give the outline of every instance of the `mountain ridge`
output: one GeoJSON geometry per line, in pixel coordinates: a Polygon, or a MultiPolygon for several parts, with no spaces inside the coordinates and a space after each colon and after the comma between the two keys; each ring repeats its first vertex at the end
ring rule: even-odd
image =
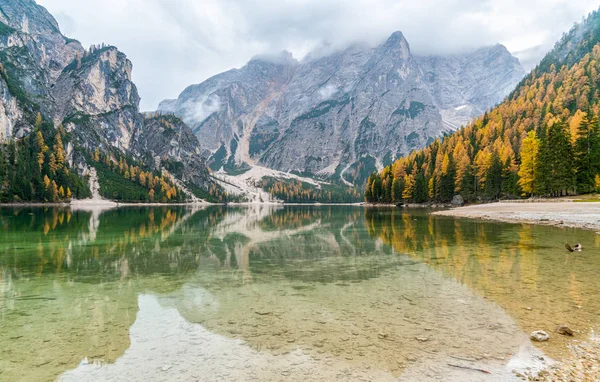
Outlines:
{"type": "Polygon", "coordinates": [[[414,56],[402,32],[396,31],[380,46],[368,47],[358,43],[323,56],[310,53],[299,62],[290,58],[268,62],[256,56],[240,69],[233,69],[216,75],[199,84],[188,86],[177,99],[162,101],[158,110],[180,116],[192,129],[211,157],[209,162],[213,170],[241,167],[254,163],[281,171],[301,174],[345,184],[359,184],[371,170],[379,169],[401,155],[430,142],[444,132],[455,129],[502,100],[525,73],[518,62],[502,45],[482,48],[467,54],[444,57],[414,56]],[[493,81],[485,77],[484,69],[499,65],[504,69],[492,72],[493,81]],[[440,72],[448,88],[447,92],[437,91],[440,72]],[[465,73],[474,77],[465,82],[465,73]],[[472,56],[478,64],[468,62],[472,56]],[[480,52],[490,52],[486,58],[480,52]]]}

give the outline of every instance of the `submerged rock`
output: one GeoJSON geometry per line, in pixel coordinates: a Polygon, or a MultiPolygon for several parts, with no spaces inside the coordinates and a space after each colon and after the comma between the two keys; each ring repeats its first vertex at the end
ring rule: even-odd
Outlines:
{"type": "Polygon", "coordinates": [[[574,333],[572,329],[569,328],[566,324],[562,324],[557,327],[556,332],[562,335],[574,336],[573,335],[574,333]]]}
{"type": "Polygon", "coordinates": [[[548,340],[551,338],[550,337],[545,331],[539,330],[531,333],[530,338],[531,340],[539,342],[543,342],[548,340]]]}

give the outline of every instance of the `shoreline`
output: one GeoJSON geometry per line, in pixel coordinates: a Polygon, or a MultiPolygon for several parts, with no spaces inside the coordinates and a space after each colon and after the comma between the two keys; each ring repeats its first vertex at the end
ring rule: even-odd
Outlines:
{"type": "Polygon", "coordinates": [[[574,202],[570,200],[552,200],[554,201],[534,202],[529,203],[521,202],[504,202],[473,205],[432,212],[432,215],[459,218],[466,218],[517,224],[534,224],[584,229],[600,232],[600,203],[594,202],[574,202]]]}
{"type": "MultiPolygon", "coordinates": [[[[153,207],[176,206],[268,206],[343,206],[366,207],[375,207],[361,202],[353,203],[320,203],[316,202],[310,203],[301,203],[257,202],[242,202],[220,203],[213,203],[204,201],[200,202],[159,203],[152,203],[142,202],[138,203],[132,202],[118,202],[102,199],[104,200],[78,200],[67,203],[46,203],[42,202],[4,203],[0,203],[0,208],[5,207],[69,207],[77,209],[91,207],[95,208],[99,207],[106,208],[133,207],[153,207]]],[[[392,205],[381,205],[384,207],[396,207],[392,205]]]]}

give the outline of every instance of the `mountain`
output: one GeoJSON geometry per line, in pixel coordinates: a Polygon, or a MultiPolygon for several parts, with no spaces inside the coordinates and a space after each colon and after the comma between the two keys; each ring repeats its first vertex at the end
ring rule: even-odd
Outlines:
{"type": "Polygon", "coordinates": [[[287,173],[291,172],[347,184],[361,184],[371,172],[391,163],[394,159],[432,142],[440,134],[454,130],[502,100],[522,78],[524,72],[518,61],[501,45],[483,48],[471,53],[441,57],[424,57],[412,55],[409,44],[401,32],[394,32],[381,46],[371,47],[358,44],[324,56],[314,52],[298,63],[287,51],[275,56],[255,57],[240,69],[230,70],[184,90],[176,100],[165,100],[159,106],[158,111],[179,115],[198,137],[202,147],[212,153],[209,163],[213,170],[237,171],[254,166],[262,166],[287,173]]]}
{"type": "Polygon", "coordinates": [[[506,197],[531,196],[558,196],[576,193],[600,192],[600,128],[598,120],[600,111],[600,13],[595,11],[565,34],[532,72],[525,77],[504,101],[466,126],[399,160],[369,178],[366,187],[366,199],[375,202],[450,202],[457,195],[462,195],[455,201],[485,199],[490,200],[506,197]]]}
{"type": "Polygon", "coordinates": [[[525,74],[518,60],[510,54],[504,46],[498,44],[491,47],[482,48],[466,54],[443,56],[417,57],[429,91],[433,96],[437,107],[441,110],[443,124],[451,130],[456,130],[476,116],[482,115],[487,109],[501,102],[515,87],[525,74]]]}
{"type": "MultiPolygon", "coordinates": [[[[159,175],[166,182],[183,182],[199,190],[207,190],[212,183],[205,161],[200,155],[198,140],[182,122],[159,116],[146,120],[139,110],[140,97],[131,77],[133,66],[126,56],[115,47],[102,45],[84,49],[79,42],[62,35],[56,21],[47,11],[32,0],[0,0],[0,93],[0,143],[26,137],[39,130],[42,140],[56,140],[55,127],[60,133],[61,146],[65,145],[67,166],[81,175],[88,174],[95,165],[90,159],[91,155],[107,157],[108,170],[100,173],[101,177],[111,177],[112,166],[118,163],[120,168],[124,160],[130,165],[159,175]],[[168,180],[173,174],[162,173],[166,164],[177,169],[184,178],[168,180]]],[[[45,174],[45,167],[51,153],[41,145],[39,154],[41,173],[33,175],[37,177],[45,174]]],[[[130,170],[126,181],[139,184],[141,180],[133,177],[130,170]]],[[[113,195],[119,195],[118,182],[112,182],[115,187],[113,195]]],[[[184,184],[180,184],[181,192],[185,192],[184,184]]],[[[126,172],[122,170],[117,176],[124,176],[126,172]]],[[[55,174],[48,172],[51,181],[55,174]]],[[[141,186],[148,192],[148,184],[141,186]]]]}

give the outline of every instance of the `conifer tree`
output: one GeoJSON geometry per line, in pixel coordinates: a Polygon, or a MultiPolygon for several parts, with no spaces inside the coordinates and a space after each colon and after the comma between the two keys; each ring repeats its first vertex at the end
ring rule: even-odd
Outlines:
{"type": "Polygon", "coordinates": [[[574,153],[575,159],[575,165],[577,173],[577,191],[582,194],[595,191],[595,177],[600,171],[600,138],[598,130],[598,119],[590,110],[588,113],[582,118],[577,131],[577,137],[575,143],[574,153]]]}
{"type": "Polygon", "coordinates": [[[382,193],[382,182],[380,177],[379,174],[375,174],[373,180],[372,185],[372,189],[373,201],[375,202],[379,202],[381,201],[382,193]]]}
{"type": "Polygon", "coordinates": [[[493,152],[491,156],[491,162],[486,174],[485,180],[485,184],[484,188],[485,196],[490,199],[496,199],[500,196],[502,189],[502,175],[503,167],[499,156],[497,152],[493,152]]]}
{"type": "Polygon", "coordinates": [[[403,179],[395,178],[394,179],[392,183],[392,198],[394,203],[398,203],[402,201],[402,195],[404,188],[403,179]]]}
{"type": "Polygon", "coordinates": [[[425,203],[428,198],[428,184],[422,172],[419,172],[416,176],[415,180],[414,195],[414,201],[417,203],[425,203]]]}
{"type": "Polygon", "coordinates": [[[534,194],[535,188],[535,183],[536,169],[538,165],[538,160],[540,145],[540,141],[537,137],[535,130],[528,132],[527,137],[523,140],[521,152],[521,163],[518,174],[519,178],[518,184],[525,195],[530,195],[534,194]]]}

